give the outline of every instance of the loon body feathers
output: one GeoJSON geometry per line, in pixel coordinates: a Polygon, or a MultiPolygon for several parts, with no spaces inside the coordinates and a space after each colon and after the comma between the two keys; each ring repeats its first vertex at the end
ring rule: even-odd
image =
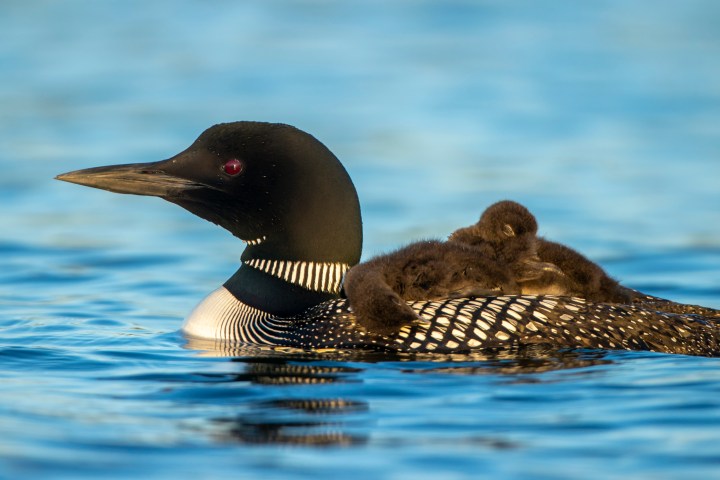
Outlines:
{"type": "Polygon", "coordinates": [[[580,298],[549,296],[504,296],[408,302],[421,320],[401,328],[393,337],[371,335],[357,328],[356,319],[346,299],[326,301],[292,317],[273,317],[264,312],[253,311],[221,287],[206,298],[189,316],[183,330],[190,336],[217,340],[220,350],[227,341],[271,347],[289,347],[305,349],[381,349],[408,352],[424,352],[447,353],[535,345],[548,345],[560,348],[580,348],[642,350],[691,355],[720,356],[720,342],[715,321],[691,314],[670,314],[631,305],[591,304],[580,298]]]}
{"type": "Polygon", "coordinates": [[[361,258],[362,224],[356,191],[345,169],[329,149],[309,134],[287,125],[256,122],[236,122],[216,125],[203,132],[189,148],[168,160],[151,163],[97,167],[59,175],[57,179],[120,193],[161,197],[225,228],[247,244],[236,273],[195,308],[182,327],[188,335],[217,341],[306,349],[379,349],[425,352],[450,352],[538,344],[567,348],[627,349],[720,356],[719,311],[702,307],[686,306],[632,291],[632,304],[617,305],[591,302],[575,297],[521,295],[412,301],[408,303],[419,319],[391,336],[372,334],[359,327],[347,300],[339,298],[342,275],[361,258]]]}

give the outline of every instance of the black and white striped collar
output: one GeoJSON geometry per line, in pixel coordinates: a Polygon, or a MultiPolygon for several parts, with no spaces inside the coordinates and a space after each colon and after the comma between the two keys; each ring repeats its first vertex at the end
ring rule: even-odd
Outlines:
{"type": "Polygon", "coordinates": [[[245,243],[250,246],[255,246],[259,245],[264,242],[267,238],[265,235],[262,236],[255,239],[247,240],[241,240],[245,243]]]}
{"type": "Polygon", "coordinates": [[[344,274],[350,269],[350,265],[338,262],[314,262],[257,259],[243,260],[243,264],[291,283],[313,291],[338,294],[341,288],[344,274]]]}

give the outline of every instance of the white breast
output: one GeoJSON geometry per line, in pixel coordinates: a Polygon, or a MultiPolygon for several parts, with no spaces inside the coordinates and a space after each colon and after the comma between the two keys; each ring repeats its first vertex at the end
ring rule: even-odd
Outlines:
{"type": "Polygon", "coordinates": [[[267,318],[269,314],[247,305],[238,300],[224,287],[221,287],[211,293],[195,307],[185,320],[182,330],[185,335],[197,338],[220,340],[251,340],[240,338],[244,329],[249,325],[267,318]]]}

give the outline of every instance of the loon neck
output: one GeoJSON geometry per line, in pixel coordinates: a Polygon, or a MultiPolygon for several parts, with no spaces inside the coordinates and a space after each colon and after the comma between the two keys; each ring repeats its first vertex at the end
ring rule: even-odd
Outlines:
{"type": "Polygon", "coordinates": [[[275,316],[290,316],[298,314],[310,307],[331,299],[338,297],[344,274],[351,266],[340,262],[324,262],[296,261],[253,258],[243,260],[243,264],[232,277],[222,285],[238,300],[244,304],[275,316]]]}

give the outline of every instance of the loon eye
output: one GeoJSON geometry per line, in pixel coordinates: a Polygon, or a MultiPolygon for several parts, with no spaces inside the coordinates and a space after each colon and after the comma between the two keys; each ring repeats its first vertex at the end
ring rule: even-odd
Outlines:
{"type": "Polygon", "coordinates": [[[243,163],[239,160],[234,158],[229,160],[224,164],[223,169],[225,173],[231,176],[235,176],[242,172],[244,168],[243,163]]]}

